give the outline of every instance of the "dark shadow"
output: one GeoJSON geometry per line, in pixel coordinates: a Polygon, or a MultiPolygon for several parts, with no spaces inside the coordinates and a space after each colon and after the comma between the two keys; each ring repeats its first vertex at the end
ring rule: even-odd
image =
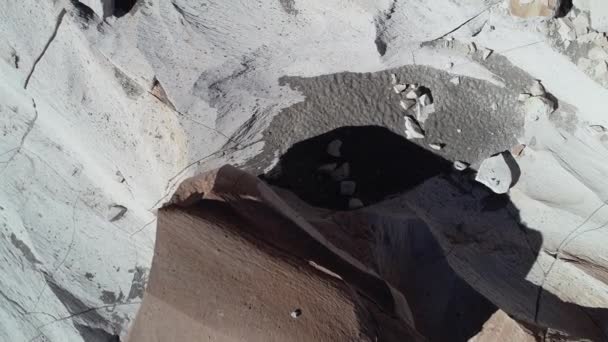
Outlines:
{"type": "Polygon", "coordinates": [[[281,157],[279,169],[261,177],[271,184],[290,189],[303,199],[316,206],[334,209],[348,209],[349,196],[341,196],[340,191],[340,183],[334,180],[331,173],[322,167],[334,164],[338,168],[348,162],[350,173],[344,180],[353,180],[357,183],[353,196],[362,200],[365,205],[377,202],[392,194],[396,194],[411,188],[440,173],[450,171],[451,164],[385,128],[374,126],[363,127],[343,127],[294,145],[281,157]],[[342,144],[339,157],[333,157],[326,152],[327,147],[333,140],[339,140],[342,144]]]}
{"type": "Polygon", "coordinates": [[[560,6],[555,16],[558,18],[564,17],[572,10],[573,6],[573,1],[571,0],[561,0],[560,6]]]}
{"type": "Polygon", "coordinates": [[[138,0],[114,0],[114,6],[113,15],[119,18],[130,12],[136,4],[138,0]]]}
{"type": "MultiPolygon", "coordinates": [[[[353,239],[378,248],[387,262],[381,265],[365,259],[361,261],[374,268],[386,280],[404,293],[413,312],[418,330],[432,341],[466,341],[477,334],[497,308],[490,300],[501,304],[501,309],[540,335],[546,335],[549,328],[563,330],[572,336],[606,341],[607,310],[584,307],[563,301],[548,291],[526,280],[531,268],[537,260],[543,239],[541,234],[520,222],[519,213],[507,195],[497,195],[475,181],[472,172],[456,172],[451,167],[451,162],[380,126],[344,127],[297,143],[284,154],[275,168],[261,178],[274,185],[288,189],[305,201],[315,206],[332,209],[345,209],[350,196],[341,194],[339,183],[323,165],[350,163],[350,173],[347,179],[356,182],[355,196],[367,206],[414,188],[407,204],[425,215],[425,221],[415,217],[392,225],[380,225],[382,232],[372,223],[379,221],[351,219],[356,212],[338,212],[334,217],[341,225],[339,231],[319,229],[329,241],[356,257],[362,253],[350,243],[353,239]],[[475,290],[462,277],[469,270],[491,278],[475,282],[475,290]],[[327,154],[327,146],[336,139],[342,142],[339,158],[327,154]],[[520,281],[503,281],[499,279],[520,279],[520,281]]],[[[403,208],[396,197],[394,206],[395,214],[403,208]]],[[[519,168],[513,158],[516,174],[519,178],[519,168]]],[[[386,211],[379,215],[392,216],[386,211]]]]}

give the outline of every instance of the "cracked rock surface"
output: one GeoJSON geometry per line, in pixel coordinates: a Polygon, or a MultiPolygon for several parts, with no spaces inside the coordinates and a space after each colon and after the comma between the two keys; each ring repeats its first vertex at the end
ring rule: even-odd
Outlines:
{"type": "MultiPolygon", "coordinates": [[[[385,227],[398,227],[411,219],[432,234],[445,266],[475,294],[499,309],[479,325],[478,341],[497,339],[491,327],[505,326],[516,336],[540,334],[556,339],[607,341],[608,311],[608,227],[608,137],[607,96],[604,49],[606,14],[601,1],[578,2],[558,20],[538,6],[539,16],[512,16],[512,1],[466,0],[403,1],[263,0],[254,2],[180,0],[100,1],[4,1],[0,13],[0,230],[0,341],[88,341],[124,338],[141,303],[153,257],[157,210],[172,197],[176,187],[187,177],[228,164],[265,177],[313,205],[351,213],[364,211],[385,227]],[[521,172],[516,183],[500,196],[473,181],[484,160],[515,146],[526,146],[514,158],[521,172]],[[423,121],[424,138],[406,141],[403,96],[394,91],[394,82],[423,85],[431,91],[433,109],[423,121]],[[375,142],[395,141],[387,147],[359,137],[357,127],[377,127],[375,142]],[[383,181],[366,165],[365,154],[377,156],[383,181]],[[538,79],[547,93],[542,97],[525,95],[538,79]],[[336,153],[327,154],[328,145],[338,138],[343,144],[336,153]],[[340,181],[355,182],[356,187],[340,195],[340,181]],[[462,173],[451,170],[455,160],[468,167],[462,173]],[[330,185],[320,194],[312,185],[330,185]]],[[[442,326],[424,315],[421,326],[442,326]]]]}

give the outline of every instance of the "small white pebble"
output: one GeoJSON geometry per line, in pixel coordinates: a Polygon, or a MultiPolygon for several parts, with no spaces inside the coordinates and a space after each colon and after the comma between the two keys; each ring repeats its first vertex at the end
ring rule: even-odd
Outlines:
{"type": "Polygon", "coordinates": [[[457,170],[459,171],[463,171],[468,168],[468,164],[464,162],[460,161],[456,160],[458,161],[454,161],[453,167],[457,170]]]}
{"type": "Polygon", "coordinates": [[[404,84],[397,84],[393,86],[393,91],[394,89],[395,93],[399,94],[404,91],[408,87],[404,84]]]}
{"type": "Polygon", "coordinates": [[[455,77],[451,79],[450,78],[450,82],[455,85],[460,85],[460,77],[455,77]]]}
{"type": "Polygon", "coordinates": [[[302,310],[301,309],[297,309],[293,311],[292,311],[290,315],[291,317],[295,319],[299,318],[302,314],[302,310]]]}
{"type": "Polygon", "coordinates": [[[395,74],[394,73],[390,75],[391,79],[391,84],[393,85],[397,85],[397,78],[395,74]]]}
{"type": "Polygon", "coordinates": [[[496,103],[492,103],[491,106],[490,106],[493,111],[496,111],[498,109],[498,105],[496,103]]]}
{"type": "Polygon", "coordinates": [[[430,146],[433,150],[437,150],[438,151],[442,149],[444,145],[445,144],[439,143],[432,143],[428,145],[430,146]]]}
{"type": "Polygon", "coordinates": [[[459,133],[460,133],[463,131],[459,128],[458,128],[455,130],[459,133]]]}

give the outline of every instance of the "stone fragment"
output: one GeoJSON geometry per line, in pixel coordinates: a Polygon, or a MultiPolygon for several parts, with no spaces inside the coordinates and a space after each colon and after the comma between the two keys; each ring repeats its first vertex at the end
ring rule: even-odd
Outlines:
{"type": "Polygon", "coordinates": [[[356,189],[356,183],[353,181],[343,181],[341,182],[340,183],[340,193],[341,195],[350,196],[354,194],[356,189]]]}
{"type": "Polygon", "coordinates": [[[459,84],[460,86],[460,77],[452,77],[454,78],[450,79],[450,83],[451,83],[458,86],[459,84]]]}
{"type": "Polygon", "coordinates": [[[520,17],[524,18],[535,17],[553,17],[559,7],[559,0],[509,0],[509,8],[511,15],[520,17]]]}
{"type": "Polygon", "coordinates": [[[418,99],[418,98],[420,95],[420,93],[418,89],[410,89],[406,94],[406,99],[418,99]]]}
{"type": "Polygon", "coordinates": [[[451,69],[454,65],[454,63],[450,62],[446,64],[446,69],[451,69]]]}
{"type": "Polygon", "coordinates": [[[566,48],[566,49],[570,46],[571,42],[570,40],[566,40],[565,42],[564,40],[564,48],[566,48]]]}
{"type": "Polygon", "coordinates": [[[400,100],[400,105],[404,110],[408,110],[415,106],[417,102],[415,100],[411,100],[407,99],[405,100],[400,100]]]}
{"type": "Polygon", "coordinates": [[[477,47],[475,43],[474,42],[470,42],[468,46],[470,54],[471,53],[473,53],[477,52],[477,47]]]}
{"type": "Polygon", "coordinates": [[[302,310],[300,309],[295,309],[295,310],[291,312],[290,316],[295,319],[299,318],[302,314],[302,310]]]}
{"type": "Polygon", "coordinates": [[[395,93],[399,94],[407,89],[407,86],[404,84],[397,84],[393,86],[393,91],[394,89],[395,93]]]}
{"type": "Polygon", "coordinates": [[[563,40],[570,40],[568,41],[576,40],[576,33],[574,25],[570,19],[568,18],[560,18],[559,17],[558,22],[559,27],[558,32],[563,40]]]}
{"type": "Polygon", "coordinates": [[[531,97],[531,95],[527,93],[522,93],[518,95],[518,101],[523,102],[524,102],[531,97]]]}
{"type": "Polygon", "coordinates": [[[442,150],[445,145],[446,144],[440,143],[433,143],[429,144],[429,147],[434,150],[438,150],[436,151],[442,150]]]}
{"type": "Polygon", "coordinates": [[[483,60],[486,60],[490,57],[493,52],[493,50],[486,48],[484,48],[483,53],[483,60]]]}
{"type": "Polygon", "coordinates": [[[594,32],[590,32],[586,34],[581,36],[576,40],[580,43],[589,43],[594,42],[597,38],[599,34],[600,33],[594,32]]]}
{"type": "Polygon", "coordinates": [[[526,147],[526,145],[524,144],[518,144],[511,149],[511,154],[516,157],[520,156],[522,155],[524,150],[526,147]]]}
{"type": "Polygon", "coordinates": [[[350,175],[350,166],[348,162],[341,164],[338,168],[334,169],[331,173],[331,178],[335,181],[341,181],[347,179],[350,175]]]}
{"type": "Polygon", "coordinates": [[[348,205],[350,209],[356,209],[360,208],[364,206],[363,202],[360,199],[356,198],[350,198],[349,201],[348,205]]]}
{"type": "Polygon", "coordinates": [[[541,117],[546,116],[550,114],[554,111],[554,103],[548,99],[541,97],[530,97],[524,104],[526,115],[526,119],[532,121],[538,121],[541,117]]]}
{"type": "Polygon", "coordinates": [[[425,106],[419,105],[417,107],[417,114],[416,112],[418,122],[424,124],[424,123],[428,118],[431,114],[435,113],[435,106],[434,104],[430,104],[425,106]]]}
{"type": "Polygon", "coordinates": [[[394,73],[390,75],[391,79],[391,84],[393,85],[397,85],[398,81],[397,83],[397,78],[395,74],[394,73]]]}
{"type": "Polygon", "coordinates": [[[491,109],[491,110],[495,111],[498,110],[498,105],[496,103],[492,103],[490,107],[491,109]]]}
{"type": "Polygon", "coordinates": [[[530,88],[530,94],[533,96],[544,96],[546,93],[546,91],[544,87],[540,81],[538,80],[536,80],[532,85],[530,88]]]}
{"type": "Polygon", "coordinates": [[[513,180],[511,169],[506,159],[508,155],[504,152],[486,159],[482,162],[475,178],[476,181],[487,186],[489,188],[494,192],[498,194],[503,194],[508,192],[512,184],[513,180]]]}
{"type": "Polygon", "coordinates": [[[587,34],[590,26],[590,21],[588,15],[584,12],[580,12],[577,16],[572,22],[574,26],[576,34],[579,37],[584,35],[587,34]]]}
{"type": "Polygon", "coordinates": [[[109,207],[109,220],[110,222],[114,222],[119,220],[126,214],[127,210],[128,209],[124,206],[115,204],[109,207]]]}
{"type": "Polygon", "coordinates": [[[468,164],[464,162],[460,161],[456,160],[458,161],[454,161],[453,165],[454,169],[458,170],[459,171],[463,171],[467,169],[469,165],[470,164],[468,164]]]}
{"type": "Polygon", "coordinates": [[[415,120],[408,116],[404,116],[405,124],[405,130],[406,138],[409,139],[421,139],[425,137],[423,130],[421,129],[419,125],[415,120]]]}
{"type": "Polygon", "coordinates": [[[427,94],[422,94],[418,100],[418,102],[423,106],[427,106],[431,104],[432,104],[432,102],[431,97],[427,94]]]}
{"type": "Polygon", "coordinates": [[[341,153],[342,141],[338,139],[337,139],[330,142],[327,147],[326,152],[330,155],[334,157],[341,157],[341,153]]]}

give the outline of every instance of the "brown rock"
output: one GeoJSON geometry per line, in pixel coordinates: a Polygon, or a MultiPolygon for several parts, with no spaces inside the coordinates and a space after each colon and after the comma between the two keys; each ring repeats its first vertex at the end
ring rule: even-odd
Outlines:
{"type": "Polygon", "coordinates": [[[524,18],[535,17],[553,17],[558,9],[560,4],[560,0],[510,0],[509,5],[510,11],[512,15],[524,18]]]}

